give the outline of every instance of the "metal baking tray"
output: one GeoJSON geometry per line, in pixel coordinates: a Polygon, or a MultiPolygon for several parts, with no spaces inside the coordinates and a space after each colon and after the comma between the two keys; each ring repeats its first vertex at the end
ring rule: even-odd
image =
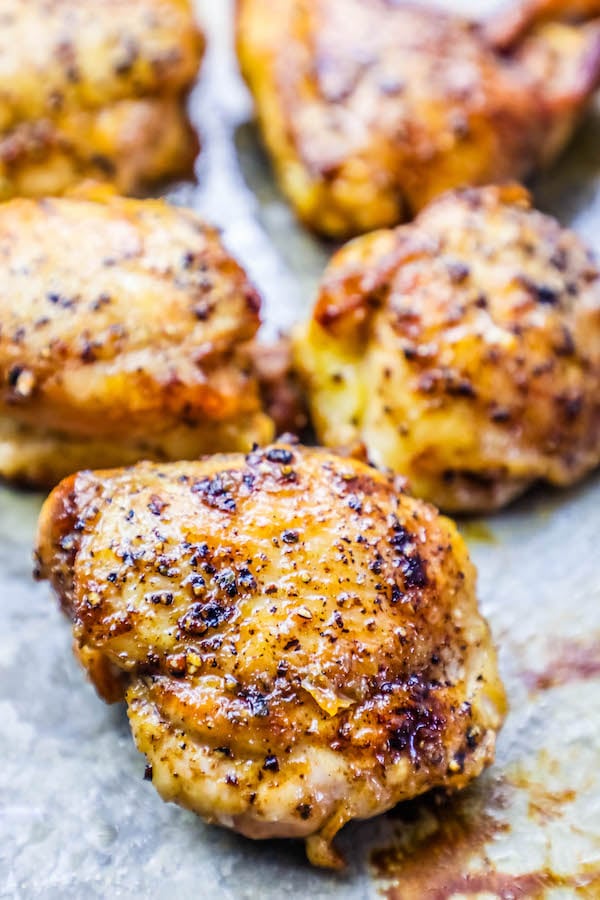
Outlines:
{"type": "MultiPolygon", "coordinates": [[[[123,707],[106,707],[94,694],[71,654],[70,631],[45,586],[31,581],[31,547],[42,496],[0,489],[0,896],[12,898],[221,898],[387,898],[391,900],[449,900],[453,898],[600,898],[600,477],[596,474],[572,491],[537,490],[499,516],[461,523],[480,573],[480,599],[500,649],[501,666],[512,708],[499,742],[497,763],[475,785],[451,801],[435,794],[403,806],[376,820],[346,827],[339,842],[350,864],[341,875],[309,868],[302,845],[292,842],[255,843],[201,822],[194,815],[163,803],[143,777],[144,761],[134,748],[123,707]]],[[[180,185],[169,195],[175,202],[191,204],[223,228],[226,242],[245,264],[265,297],[266,338],[306,314],[319,276],[331,250],[298,227],[276,189],[252,124],[250,101],[238,77],[231,45],[231,2],[200,0],[198,7],[209,34],[210,50],[190,104],[204,144],[197,172],[199,186],[180,185]]],[[[537,203],[577,229],[600,253],[600,111],[598,107],[588,118],[562,162],[534,186],[537,203]]],[[[477,13],[482,3],[454,3],[451,7],[477,13]]]]}

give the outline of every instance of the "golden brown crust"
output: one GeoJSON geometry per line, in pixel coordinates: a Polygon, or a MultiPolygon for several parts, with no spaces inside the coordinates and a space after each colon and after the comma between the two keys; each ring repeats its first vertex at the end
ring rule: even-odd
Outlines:
{"type": "MultiPolygon", "coordinates": [[[[527,176],[559,154],[600,79],[600,22],[572,25],[553,22],[532,28],[508,52],[500,53],[485,38],[484,31],[466,20],[407,2],[335,0],[238,0],[238,48],[241,67],[253,94],[264,139],[273,158],[281,184],[303,222],[326,235],[341,237],[399,223],[446,189],[527,176]]],[[[502,20],[504,33],[512,27],[502,20]]]]}
{"type": "Polygon", "coordinates": [[[189,0],[105,0],[100,5],[89,0],[4,0],[0,33],[0,77],[3,87],[0,103],[0,200],[17,195],[43,196],[63,192],[86,176],[113,180],[122,193],[136,193],[152,182],[189,173],[198,145],[185,113],[185,97],[196,76],[203,52],[204,38],[195,23],[189,0]]]}
{"type": "Polygon", "coordinates": [[[539,478],[562,486],[576,481],[600,462],[600,272],[578,236],[531,208],[527,193],[521,187],[487,188],[445,194],[421,213],[413,225],[375,233],[348,244],[333,259],[325,275],[311,321],[296,337],[296,361],[309,393],[317,435],[328,446],[364,442],[373,460],[406,475],[414,491],[449,511],[489,510],[503,505],[539,478]]]}
{"type": "Polygon", "coordinates": [[[251,349],[265,410],[274,422],[277,435],[289,434],[302,436],[308,427],[309,421],[306,398],[293,364],[292,343],[289,335],[267,344],[255,342],[251,349]]]}
{"type": "Polygon", "coordinates": [[[143,458],[167,459],[192,457],[219,450],[242,450],[273,436],[273,423],[263,412],[249,346],[259,326],[260,299],[243,271],[222,246],[217,233],[190,211],[171,207],[162,201],[129,200],[99,192],[97,199],[58,198],[39,201],[20,199],[0,205],[0,475],[51,485],[78,468],[128,463],[143,458]]]}
{"type": "Polygon", "coordinates": [[[251,837],[306,836],[311,861],[324,866],[340,863],[329,843],[346,820],[370,817],[434,786],[462,787],[490,761],[506,704],[487,627],[476,607],[474,569],[455,526],[434,509],[399,492],[391,478],[355,460],[281,443],[255,452],[163,466],[143,464],[128,470],[78,474],[57,487],[42,510],[38,538],[39,575],[50,579],[72,621],[80,658],[104,696],[115,697],[120,681],[106,682],[110,666],[128,686],[126,695],[134,737],[151,764],[154,783],[163,796],[251,837]]]}

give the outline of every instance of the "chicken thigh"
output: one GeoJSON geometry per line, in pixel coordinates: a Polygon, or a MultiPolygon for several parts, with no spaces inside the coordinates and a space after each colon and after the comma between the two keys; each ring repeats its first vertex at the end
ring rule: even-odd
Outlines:
{"type": "Polygon", "coordinates": [[[346,821],[371,817],[432,787],[462,788],[493,759],[496,734],[504,717],[505,698],[488,629],[477,608],[474,569],[455,526],[427,505],[404,494],[391,478],[356,460],[281,442],[251,453],[217,456],[203,461],[162,465],[144,463],[130,469],[74,475],[57,487],[42,509],[38,540],[39,575],[51,581],[73,625],[77,653],[100,693],[108,700],[126,698],[134,739],[147,757],[153,782],[162,796],[252,838],[305,837],[311,862],[327,867],[341,864],[330,842],[346,821]]]}
{"type": "Polygon", "coordinates": [[[185,97],[196,76],[203,50],[203,38],[194,21],[190,0],[0,0],[0,198],[60,194],[84,178],[110,179],[122,193],[136,193],[151,182],[189,173],[198,146],[185,112],[185,97]]]}
{"type": "Polygon", "coordinates": [[[81,468],[127,464],[142,459],[181,459],[221,450],[248,450],[254,442],[272,439],[273,422],[263,411],[250,345],[259,326],[260,299],[241,268],[224,249],[217,233],[189,210],[173,208],[162,201],[123,199],[101,188],[90,198],[16,199],[0,205],[0,477],[51,487],[66,475],[81,468]]]}
{"type": "MultiPolygon", "coordinates": [[[[447,189],[528,176],[554,159],[563,148],[600,80],[600,20],[570,23],[551,5],[545,22],[540,2],[495,19],[491,30],[498,41],[510,41],[510,48],[497,49],[484,27],[433,8],[381,0],[238,0],[238,48],[241,67],[255,99],[259,123],[283,190],[293,204],[300,219],[318,232],[338,238],[400,223],[447,189]]],[[[567,4],[595,17],[598,3],[567,4]]]]}
{"type": "Polygon", "coordinates": [[[296,365],[308,391],[316,431],[321,443],[336,447],[363,442],[371,459],[407,476],[414,492],[448,511],[487,511],[507,503],[539,478],[560,486],[573,483],[600,462],[600,270],[578,237],[532,207],[525,189],[507,186],[465,190],[444,195],[423,211],[412,225],[376,232],[348,244],[333,259],[325,275],[311,320],[295,336],[296,365]]]}

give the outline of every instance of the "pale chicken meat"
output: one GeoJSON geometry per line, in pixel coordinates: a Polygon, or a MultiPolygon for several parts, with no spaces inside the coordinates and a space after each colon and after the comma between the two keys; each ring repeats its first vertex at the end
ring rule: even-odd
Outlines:
{"type": "Polygon", "coordinates": [[[310,860],[319,866],[341,865],[331,840],[346,821],[371,817],[431,788],[461,789],[493,759],[496,734],[504,717],[505,699],[489,630],[477,607],[474,568],[455,526],[432,507],[405,494],[393,479],[357,460],[280,441],[252,452],[168,465],[141,463],[134,468],[74,475],[55,489],[42,510],[37,544],[38,576],[50,579],[73,626],[76,652],[102,696],[109,700],[126,699],[135,742],[147,758],[152,781],[162,796],[252,838],[305,837],[310,860]]]}
{"type": "Polygon", "coordinates": [[[508,9],[485,27],[436,9],[408,2],[379,0],[238,0],[237,37],[240,64],[254,98],[260,128],[283,190],[303,222],[324,235],[341,238],[402,222],[447,189],[526,177],[553,161],[564,147],[600,81],[600,15],[597,2],[557,4],[539,3],[508,9]]]}
{"type": "Polygon", "coordinates": [[[505,186],[451,192],[433,202],[412,224],[358,238],[335,255],[324,277],[311,319],[295,335],[295,363],[307,390],[318,439],[327,446],[365,445],[371,460],[405,475],[415,493],[453,512],[487,511],[504,505],[539,479],[561,486],[572,484],[600,463],[600,271],[589,250],[575,234],[534,209],[524,188],[505,186]]]}
{"type": "Polygon", "coordinates": [[[196,78],[205,42],[196,23],[190,0],[0,0],[0,197],[58,195],[87,177],[111,179],[122,193],[137,193],[153,182],[190,173],[197,150],[197,141],[185,111],[186,95],[196,78]]]}
{"type": "Polygon", "coordinates": [[[182,459],[222,450],[243,450],[273,437],[274,423],[264,411],[250,346],[260,325],[260,299],[244,272],[222,245],[218,233],[189,210],[174,208],[162,201],[123,199],[101,188],[85,198],[15,199],[0,205],[0,477],[52,488],[64,476],[82,468],[127,464],[143,459],[182,459]]]}

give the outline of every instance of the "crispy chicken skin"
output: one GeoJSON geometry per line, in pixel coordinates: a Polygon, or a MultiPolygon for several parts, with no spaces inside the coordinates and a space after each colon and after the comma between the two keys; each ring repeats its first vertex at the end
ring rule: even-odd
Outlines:
{"type": "Polygon", "coordinates": [[[311,321],[295,336],[296,364],[308,390],[317,436],[328,447],[364,442],[372,460],[406,475],[415,493],[448,511],[486,511],[502,506],[540,478],[560,486],[573,483],[600,462],[600,271],[577,236],[532,208],[525,189],[506,186],[450,192],[432,203],[411,225],[373,233],[348,244],[333,259],[325,275],[311,321]]]}
{"type": "MultiPolygon", "coordinates": [[[[238,53],[242,70],[255,99],[259,123],[283,190],[293,204],[300,219],[318,232],[338,238],[400,223],[447,189],[527,176],[552,161],[563,148],[600,80],[600,22],[569,23],[551,7],[544,22],[540,3],[521,11],[517,22],[513,10],[494,20],[491,30],[499,42],[511,42],[510,48],[500,53],[486,37],[486,29],[436,9],[385,0],[245,0],[238,0],[238,53]]],[[[595,16],[598,3],[589,3],[572,5],[595,16]]]]}
{"type": "Polygon", "coordinates": [[[185,94],[195,80],[203,49],[203,38],[194,21],[190,0],[0,0],[0,197],[58,195],[86,177],[112,179],[122,193],[137,193],[151,182],[189,173],[197,150],[197,141],[185,115],[185,94]]]}
{"type": "Polygon", "coordinates": [[[162,796],[252,838],[305,837],[310,861],[327,867],[342,864],[330,842],[347,820],[371,817],[433,787],[462,788],[491,761],[506,705],[488,628],[477,607],[474,568],[455,526],[431,507],[402,493],[392,478],[355,459],[281,442],[258,451],[161,466],[144,463],[130,469],[74,475],[56,488],[42,510],[38,538],[39,577],[49,578],[72,622],[78,655],[102,696],[111,701],[126,697],[134,739],[151,766],[152,780],[162,796]]]}
{"type": "Polygon", "coordinates": [[[99,188],[96,198],[15,199],[0,205],[0,476],[49,487],[79,468],[129,464],[144,458],[159,460],[193,458],[208,452],[249,449],[253,443],[273,438],[273,421],[262,410],[258,386],[248,346],[259,326],[260,299],[241,268],[224,249],[217,233],[189,210],[174,208],[162,201],[124,199],[99,188]]]}

